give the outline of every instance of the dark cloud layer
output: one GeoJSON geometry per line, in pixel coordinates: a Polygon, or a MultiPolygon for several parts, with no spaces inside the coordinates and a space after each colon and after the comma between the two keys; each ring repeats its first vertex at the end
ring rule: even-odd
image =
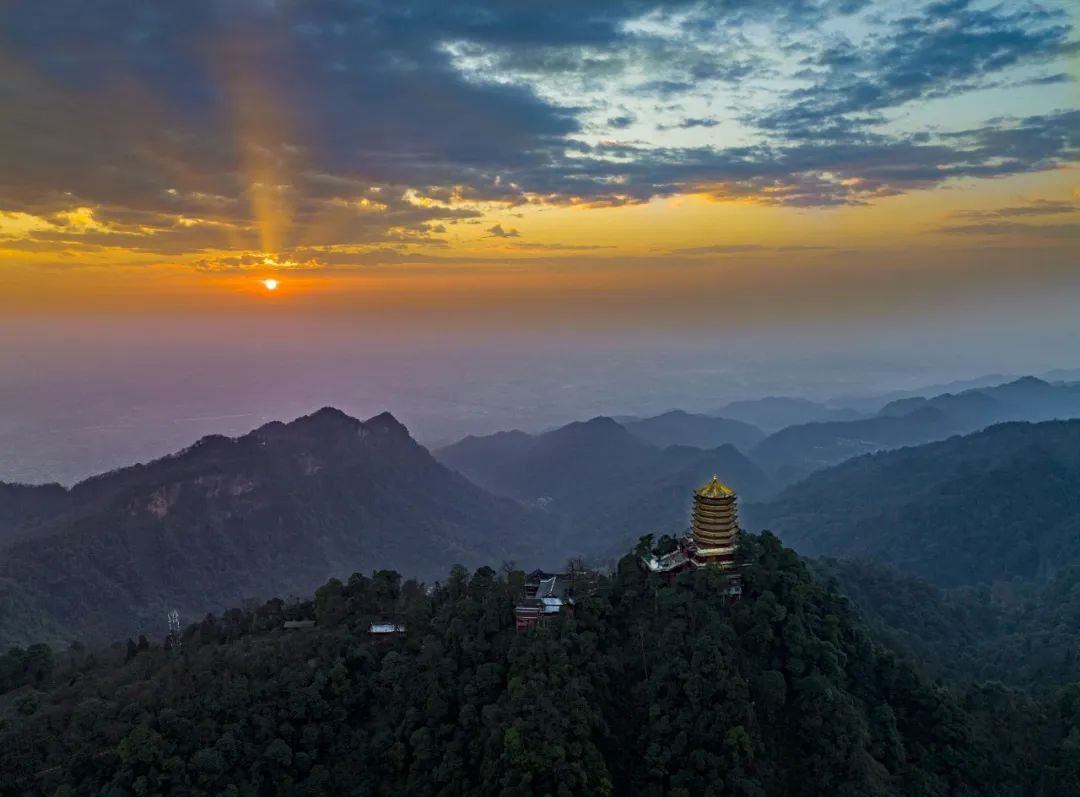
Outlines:
{"type": "Polygon", "coordinates": [[[1080,239],[1080,223],[1029,224],[1015,221],[989,221],[975,224],[956,224],[943,227],[941,231],[952,234],[971,235],[1007,236],[1014,238],[1029,239],[1080,239]]]}
{"type": "Polygon", "coordinates": [[[489,228],[487,231],[490,237],[503,238],[503,239],[520,237],[519,230],[512,228],[504,228],[500,222],[489,228]]]}
{"type": "MultiPolygon", "coordinates": [[[[454,46],[492,55],[498,68],[614,82],[632,65],[668,64],[663,75],[625,90],[670,97],[712,82],[736,85],[770,69],[760,56],[743,48],[738,58],[710,50],[703,38],[723,33],[738,50],[740,26],[761,22],[780,32],[802,30],[860,11],[866,4],[852,0],[750,0],[503,3],[423,0],[287,3],[264,0],[197,0],[186,3],[53,0],[4,5],[0,15],[0,211],[35,214],[53,225],[31,234],[39,242],[111,246],[170,255],[218,248],[258,250],[359,243],[440,245],[446,226],[476,217],[478,202],[619,205],[693,190],[799,207],[857,203],[962,177],[992,177],[1048,169],[1080,158],[1080,111],[993,120],[970,130],[929,135],[887,134],[873,127],[882,115],[911,101],[947,96],[998,78],[1018,64],[1044,62],[1072,45],[1067,19],[1037,7],[984,10],[962,0],[935,3],[896,22],[873,41],[857,43],[836,36],[802,59],[808,86],[779,93],[773,108],[746,114],[745,124],[762,134],[755,145],[694,147],[588,142],[582,117],[593,109],[547,99],[535,86],[465,74],[453,60],[454,46]],[[659,13],[671,30],[665,35],[633,32],[628,23],[659,13]],[[74,228],[64,214],[87,207],[93,219],[74,228]]],[[[614,130],[631,126],[635,115],[614,108],[603,116],[614,130]]],[[[686,116],[672,127],[709,129],[717,124],[712,117],[686,116]]],[[[509,237],[498,224],[489,234],[509,237]]]]}
{"type": "Polygon", "coordinates": [[[1060,200],[1035,200],[1025,204],[985,210],[959,211],[951,215],[951,222],[940,229],[944,233],[959,235],[1007,236],[1023,240],[1037,239],[1050,240],[1070,239],[1080,237],[1080,222],[1067,218],[1080,213],[1080,203],[1060,200]]]}
{"type": "Polygon", "coordinates": [[[764,127],[797,136],[841,135],[850,133],[869,120],[912,101],[950,96],[984,84],[1012,66],[1060,55],[1071,33],[1067,18],[1047,10],[1028,6],[1011,12],[1005,4],[989,10],[977,7],[969,0],[942,0],[903,18],[886,33],[857,44],[839,37],[826,48],[804,60],[804,76],[812,81],[812,86],[793,92],[784,104],[758,122],[764,127]]]}
{"type": "Polygon", "coordinates": [[[955,218],[980,221],[989,220],[997,220],[1021,217],[1036,217],[1055,216],[1065,214],[1080,213],[1080,204],[1071,201],[1049,200],[1037,200],[1025,205],[1005,207],[989,210],[963,211],[953,214],[955,218]]]}

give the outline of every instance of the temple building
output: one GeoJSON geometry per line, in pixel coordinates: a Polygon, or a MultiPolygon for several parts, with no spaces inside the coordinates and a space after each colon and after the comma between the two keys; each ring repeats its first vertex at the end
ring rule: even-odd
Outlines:
{"type": "Polygon", "coordinates": [[[675,550],[663,555],[643,558],[643,564],[651,571],[666,575],[673,575],[692,568],[715,567],[730,573],[732,579],[731,594],[741,595],[741,584],[736,568],[735,554],[738,543],[739,529],[737,519],[737,495],[730,487],[724,484],[714,475],[709,482],[694,491],[692,519],[689,533],[677,539],[675,550]]]}
{"type": "Polygon", "coordinates": [[[573,582],[569,574],[552,574],[540,570],[536,570],[526,576],[523,598],[515,605],[515,625],[518,630],[527,629],[546,624],[553,617],[574,613],[575,604],[573,582]]]}

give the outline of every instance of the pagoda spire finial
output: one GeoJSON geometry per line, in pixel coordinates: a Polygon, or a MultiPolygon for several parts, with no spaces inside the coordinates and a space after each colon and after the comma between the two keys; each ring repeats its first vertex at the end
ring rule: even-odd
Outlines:
{"type": "Polygon", "coordinates": [[[735,497],[735,491],[727,485],[721,482],[716,474],[713,474],[712,479],[707,483],[696,490],[695,492],[697,496],[708,498],[735,497]]]}

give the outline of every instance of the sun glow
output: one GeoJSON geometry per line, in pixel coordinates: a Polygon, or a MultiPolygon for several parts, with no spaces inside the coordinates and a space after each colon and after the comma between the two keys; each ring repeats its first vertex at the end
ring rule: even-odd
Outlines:
{"type": "Polygon", "coordinates": [[[274,291],[278,288],[279,282],[275,279],[266,279],[262,281],[263,286],[269,291],[274,291]]]}

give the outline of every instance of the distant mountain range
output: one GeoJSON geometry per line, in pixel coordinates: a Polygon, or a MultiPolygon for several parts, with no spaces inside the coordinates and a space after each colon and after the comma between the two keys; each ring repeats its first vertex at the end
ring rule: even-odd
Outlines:
{"type": "MultiPolygon", "coordinates": [[[[851,408],[861,413],[869,415],[875,414],[886,404],[895,400],[916,397],[930,397],[948,393],[955,393],[971,390],[997,386],[1021,378],[1020,374],[1011,374],[995,373],[967,379],[955,380],[943,383],[922,386],[914,389],[894,390],[883,393],[862,394],[847,396],[837,396],[830,400],[831,405],[851,408]]],[[[1065,381],[1059,378],[1043,375],[1047,381],[1065,381]]]]}
{"type": "MultiPolygon", "coordinates": [[[[604,490],[605,473],[622,474],[624,468],[633,471],[633,481],[664,479],[673,461],[686,462],[693,454],[669,455],[656,466],[641,466],[641,459],[650,459],[631,437],[660,449],[675,446],[710,451],[732,445],[758,468],[752,478],[742,477],[757,495],[787,486],[810,474],[861,454],[923,444],[975,431],[993,424],[1013,420],[1038,421],[1080,417],[1080,383],[1051,383],[1029,376],[1009,382],[928,397],[908,396],[888,402],[871,415],[796,398],[776,397],[729,403],[714,416],[674,410],[651,418],[623,417],[608,420],[613,436],[594,440],[603,450],[589,453],[584,462],[595,456],[605,463],[602,469],[574,471],[574,484],[593,496],[604,490]],[[623,448],[628,460],[607,464],[606,458],[620,460],[623,448]],[[783,426],[767,436],[761,430],[783,426]],[[615,425],[630,433],[618,435],[615,425]]],[[[538,490],[536,475],[545,460],[571,455],[554,451],[562,445],[590,445],[589,441],[573,441],[574,423],[552,431],[535,435],[514,431],[466,439],[438,450],[437,457],[492,491],[524,500],[560,499],[564,510],[581,502],[559,489],[538,490]]],[[[714,456],[718,468],[728,467],[741,475],[748,472],[745,461],[728,461],[733,452],[714,456]]],[[[956,384],[981,383],[989,378],[956,384]]]]}
{"type": "Polygon", "coordinates": [[[771,435],[749,452],[749,456],[780,485],[791,484],[815,471],[864,453],[935,441],[959,432],[962,427],[953,417],[931,406],[905,416],[881,416],[851,421],[828,422],[791,426],[771,435]]]}
{"type": "Polygon", "coordinates": [[[716,448],[725,445],[732,445],[744,452],[763,440],[766,435],[762,430],[752,424],[723,417],[688,413],[681,410],[673,410],[656,416],[642,419],[620,419],[619,423],[637,437],[661,448],[676,445],[707,449],[716,448]]]}
{"type": "Polygon", "coordinates": [[[915,397],[896,400],[886,405],[875,416],[848,421],[820,422],[790,426],[771,435],[748,452],[749,457],[781,485],[789,484],[813,472],[861,454],[940,440],[953,435],[973,432],[995,423],[1010,421],[1039,421],[1080,417],[1080,383],[1051,383],[1031,377],[1025,377],[1005,384],[939,395],[931,398],[915,397]]]}
{"type": "Polygon", "coordinates": [[[391,566],[410,576],[434,579],[445,573],[448,563],[475,564],[512,558],[549,567],[560,562],[552,555],[550,517],[505,498],[494,497],[441,465],[388,413],[362,422],[329,408],[287,424],[273,422],[237,439],[209,437],[177,455],[90,479],[67,491],[59,487],[0,486],[0,533],[7,542],[0,554],[0,647],[27,637],[101,639],[127,635],[141,628],[161,629],[167,611],[175,607],[189,620],[249,598],[304,594],[330,576],[391,566]]]}
{"type": "Polygon", "coordinates": [[[651,444],[610,418],[599,417],[534,436],[514,431],[483,437],[470,437],[434,453],[439,460],[488,490],[544,509],[559,520],[561,548],[591,555],[624,551],[628,543],[644,533],[679,532],[687,526],[690,490],[716,472],[743,495],[762,498],[772,491],[767,477],[731,444],[708,449],[672,445],[663,448],[651,444]]]}
{"type": "Polygon", "coordinates": [[[946,393],[930,398],[914,397],[891,402],[880,411],[880,415],[907,415],[926,407],[934,407],[971,426],[982,425],[1009,420],[1021,420],[1036,421],[1068,418],[1080,414],[1080,383],[1052,383],[1032,377],[1024,377],[1013,381],[990,387],[969,390],[954,394],[946,393]]]}
{"type": "Polygon", "coordinates": [[[930,443],[975,431],[1003,421],[1080,417],[1080,386],[1025,377],[1008,383],[927,398],[912,397],[891,401],[873,416],[863,417],[802,400],[775,398],[726,405],[723,413],[751,417],[767,426],[784,416],[849,417],[789,426],[762,439],[757,428],[745,421],[675,411],[651,418],[596,418],[537,435],[516,431],[466,439],[436,451],[436,457],[486,489],[547,510],[558,518],[560,549],[607,556],[638,534],[682,529],[686,522],[688,488],[715,472],[731,483],[746,501],[764,500],[812,473],[864,454],[930,443]]]}
{"type": "Polygon", "coordinates": [[[862,417],[862,413],[852,409],[833,407],[803,398],[785,397],[766,397],[758,399],[736,401],[727,404],[715,411],[714,415],[747,423],[769,432],[773,432],[788,426],[807,423],[855,420],[862,417]]]}
{"type": "Polygon", "coordinates": [[[1014,580],[1048,581],[1060,568],[1080,558],[1080,420],[999,424],[980,432],[927,445],[862,456],[817,473],[791,487],[772,502],[745,508],[750,528],[770,528],[804,555],[872,558],[945,587],[1014,580]]]}
{"type": "Polygon", "coordinates": [[[236,439],[212,436],[173,456],[95,477],[72,487],[0,484],[0,645],[31,639],[103,638],[159,625],[169,608],[191,617],[253,597],[302,593],[331,576],[386,566],[428,580],[452,565],[506,560],[555,567],[573,555],[607,563],[642,534],[678,533],[688,525],[689,491],[715,473],[740,492],[748,530],[770,526],[805,553],[875,557],[944,585],[1051,576],[1058,561],[1073,557],[1080,480],[1068,446],[1080,442],[1075,424],[999,426],[968,438],[955,437],[1003,420],[1037,420],[1080,416],[1080,385],[1028,378],[997,386],[891,402],[871,417],[793,425],[767,436],[746,421],[673,411],[653,418],[595,418],[536,435],[513,431],[468,438],[429,455],[389,413],[362,422],[329,408],[287,424],[274,422],[236,439]],[[815,471],[819,473],[778,495],[778,490],[815,471]]]}

